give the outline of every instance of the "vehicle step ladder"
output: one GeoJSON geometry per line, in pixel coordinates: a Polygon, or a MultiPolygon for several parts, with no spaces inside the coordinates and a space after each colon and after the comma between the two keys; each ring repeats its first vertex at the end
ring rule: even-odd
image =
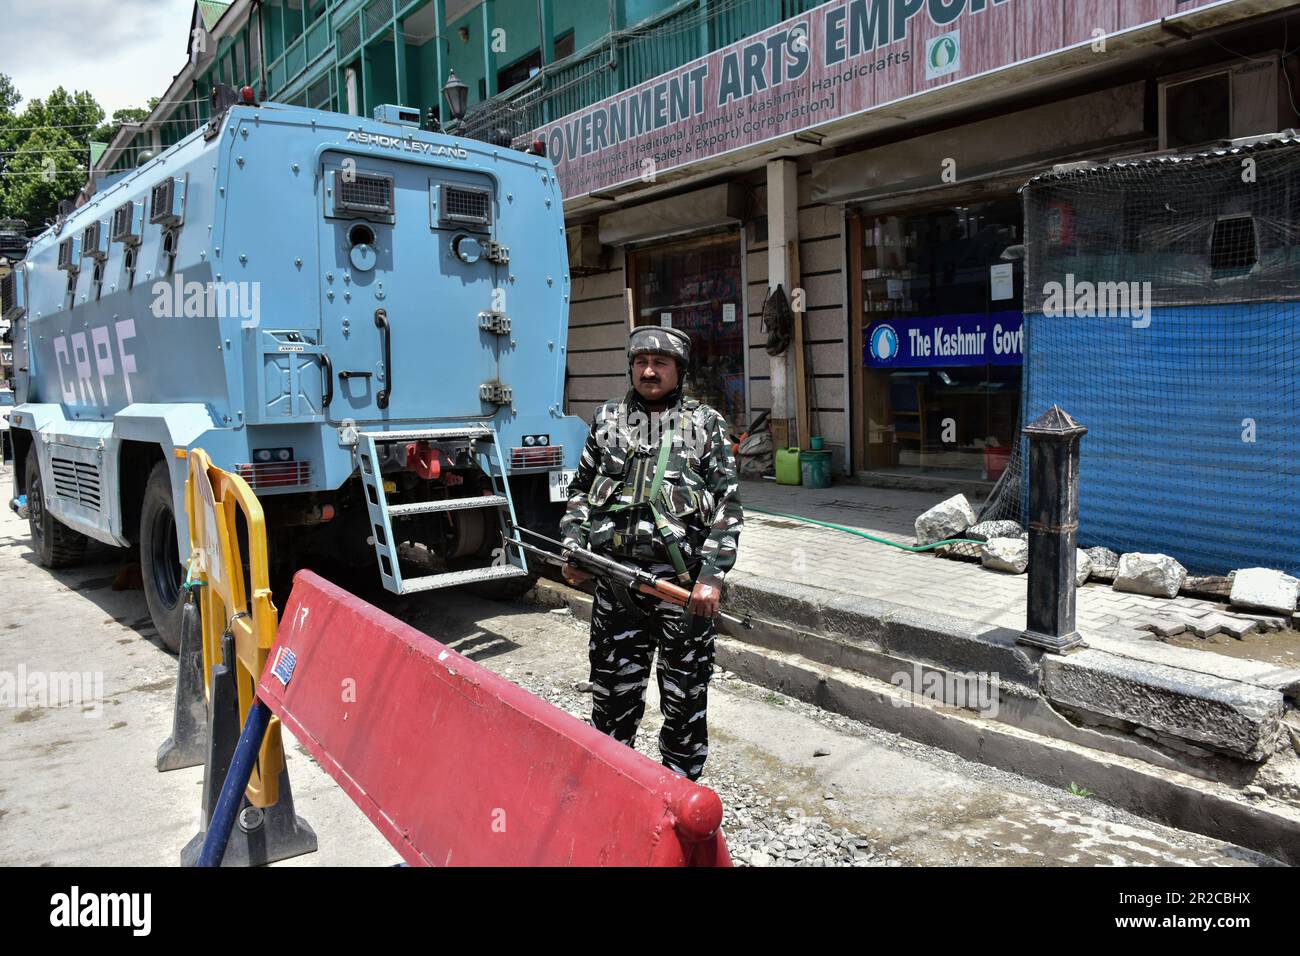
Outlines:
{"type": "Polygon", "coordinates": [[[382,432],[358,432],[356,445],[359,468],[370,519],[372,535],[382,581],[388,592],[407,594],[477,582],[527,576],[528,568],[522,549],[508,544],[499,554],[504,563],[496,561],[490,566],[403,578],[397,555],[397,538],[393,533],[393,521],[421,514],[490,508],[497,511],[503,541],[513,537],[516,518],[500,444],[494,428],[483,423],[465,426],[382,432]],[[491,493],[481,496],[399,504],[389,504],[380,465],[379,446],[420,441],[440,442],[470,439],[473,451],[491,481],[491,493]],[[491,444],[490,453],[477,446],[479,442],[491,444]]]}

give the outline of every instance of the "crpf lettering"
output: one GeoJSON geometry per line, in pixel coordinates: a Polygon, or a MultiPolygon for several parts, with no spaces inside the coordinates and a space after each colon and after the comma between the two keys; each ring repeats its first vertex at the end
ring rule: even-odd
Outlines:
{"type": "Polygon", "coordinates": [[[128,351],[127,341],[136,335],[134,319],[125,319],[84,332],[58,336],[52,341],[62,403],[69,405],[109,404],[109,382],[116,377],[121,379],[127,405],[133,402],[131,375],[137,371],[134,353],[128,351]]]}

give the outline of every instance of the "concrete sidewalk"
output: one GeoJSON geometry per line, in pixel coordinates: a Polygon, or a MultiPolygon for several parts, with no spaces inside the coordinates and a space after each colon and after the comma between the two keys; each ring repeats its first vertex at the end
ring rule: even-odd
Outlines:
{"type": "Polygon", "coordinates": [[[1025,626],[1027,575],[1002,574],[973,563],[914,553],[806,522],[759,513],[756,508],[830,522],[912,545],[915,518],[947,494],[849,485],[816,490],[745,481],[740,492],[747,511],[737,565],[728,579],[728,607],[752,616],[752,628],[725,623],[721,630],[732,642],[727,666],[747,679],[924,742],[1062,787],[1064,767],[1073,766],[1076,777],[1107,781],[1107,800],[1166,823],[1242,843],[1300,865],[1300,635],[1289,629],[1219,645],[1219,652],[1168,643],[1137,626],[1156,615],[1197,618],[1226,611],[1224,604],[1184,597],[1165,599],[1115,592],[1108,584],[1090,583],[1078,590],[1078,627],[1086,646],[1063,655],[1047,654],[1017,642],[1025,626]],[[971,686],[993,685],[993,707],[972,704],[971,686]]]}
{"type": "MultiPolygon", "coordinates": [[[[932,553],[912,553],[826,528],[761,514],[751,509],[760,508],[839,524],[910,545],[915,542],[914,518],[943,499],[947,494],[845,484],[821,490],[746,480],[740,490],[747,513],[736,570],[760,577],[852,594],[926,611],[936,610],[980,624],[1023,630],[1028,576],[990,571],[979,564],[939,558],[932,553]]],[[[1144,641],[1151,635],[1132,633],[1141,621],[1166,611],[1185,617],[1198,617],[1224,608],[1222,604],[1181,596],[1172,600],[1113,591],[1109,585],[1092,582],[1077,591],[1077,617],[1079,630],[1144,641]]],[[[1300,667],[1300,641],[1295,648],[1279,650],[1288,665],[1300,667]]]]}

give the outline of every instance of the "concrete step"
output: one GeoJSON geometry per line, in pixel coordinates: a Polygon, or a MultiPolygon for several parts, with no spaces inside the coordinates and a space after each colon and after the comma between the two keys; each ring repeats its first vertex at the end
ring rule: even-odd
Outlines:
{"type": "MultiPolygon", "coordinates": [[[[875,670],[895,669],[885,680],[858,669],[828,665],[791,650],[776,650],[753,642],[753,635],[764,636],[760,626],[753,631],[721,633],[716,641],[716,664],[739,678],[974,761],[1068,790],[1072,784],[1088,788],[1096,799],[1162,823],[1250,848],[1290,865],[1300,865],[1300,807],[1275,798],[1256,799],[1244,788],[1263,778],[1248,773],[1211,780],[1191,772],[1163,750],[1103,731],[1074,726],[1040,697],[1022,697],[1002,686],[996,715],[980,714],[977,709],[936,702],[927,690],[928,678],[941,688],[957,676],[885,656],[873,658],[875,670]]],[[[578,618],[591,619],[591,597],[554,581],[541,580],[537,588],[538,603],[569,607],[578,618]]],[[[813,635],[802,633],[793,639],[805,653],[834,653],[813,635]]],[[[867,660],[846,649],[846,660],[861,664],[867,660]]]]}
{"type": "MultiPolygon", "coordinates": [[[[728,607],[752,614],[754,630],[734,636],[773,650],[796,652],[817,662],[854,670],[883,679],[914,664],[946,674],[995,674],[1005,699],[1009,694],[1067,711],[1078,726],[1106,728],[1116,751],[1143,755],[1157,764],[1179,767],[1191,760],[1195,771],[1214,778],[1233,768],[1222,761],[1261,762],[1281,746],[1281,719],[1300,691],[1300,671],[1137,639],[1116,639],[1080,628],[1092,649],[1057,657],[1017,643],[1019,632],[941,613],[735,572],[728,577],[728,607]]],[[[1034,719],[1028,704],[1009,709],[1000,720],[1034,719]]]]}

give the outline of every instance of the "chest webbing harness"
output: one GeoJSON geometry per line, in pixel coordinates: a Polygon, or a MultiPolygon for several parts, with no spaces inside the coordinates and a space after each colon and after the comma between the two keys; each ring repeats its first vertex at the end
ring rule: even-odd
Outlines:
{"type": "MultiPolygon", "coordinates": [[[[657,538],[667,554],[679,582],[688,586],[690,576],[678,542],[663,513],[664,499],[664,477],[670,458],[680,417],[698,407],[698,402],[682,402],[676,417],[660,439],[657,460],[652,464],[648,448],[642,445],[630,456],[625,469],[625,478],[618,494],[611,496],[609,503],[593,509],[591,518],[601,515],[631,516],[632,541],[628,541],[625,532],[616,531],[614,537],[614,551],[627,553],[637,542],[635,531],[639,524],[640,516],[648,511],[657,538]]],[[[626,420],[627,406],[624,402],[619,409],[620,420],[626,420]]]]}

